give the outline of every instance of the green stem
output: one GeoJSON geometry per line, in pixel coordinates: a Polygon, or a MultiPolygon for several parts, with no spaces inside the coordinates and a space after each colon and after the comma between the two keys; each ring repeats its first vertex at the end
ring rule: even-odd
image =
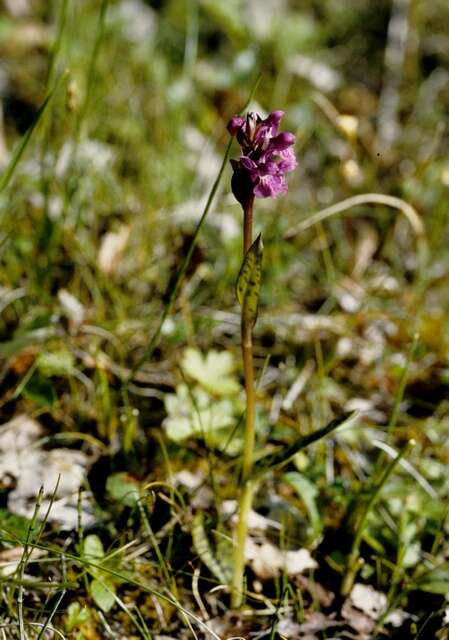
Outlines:
{"type": "MultiPolygon", "coordinates": [[[[255,435],[255,390],[254,379],[253,356],[252,326],[242,320],[241,333],[241,342],[246,398],[246,406],[242,478],[245,483],[251,474],[253,465],[253,455],[255,435]]],[[[244,259],[252,244],[253,228],[253,204],[254,198],[251,198],[248,203],[244,211],[244,232],[243,257],[244,259]]]]}
{"type": "Polygon", "coordinates": [[[251,509],[255,488],[253,482],[247,481],[244,485],[241,492],[239,500],[239,508],[238,521],[234,544],[232,588],[231,604],[234,609],[238,608],[242,605],[243,599],[243,588],[245,561],[245,546],[247,534],[249,513],[251,509]]]}
{"type": "Polygon", "coordinates": [[[243,257],[244,259],[250,248],[252,244],[253,226],[253,211],[254,195],[248,201],[247,205],[244,209],[244,224],[243,247],[243,257]]]}
{"type": "Polygon", "coordinates": [[[44,492],[43,487],[41,487],[37,496],[34,510],[27,532],[22,555],[17,571],[19,580],[19,586],[17,600],[17,608],[19,627],[19,632],[20,640],[26,640],[25,628],[23,607],[24,599],[24,574],[27,563],[31,556],[32,547],[30,548],[29,544],[32,540],[43,498],[44,492]]]}
{"type": "MultiPolygon", "coordinates": [[[[246,406],[242,474],[242,485],[239,500],[239,507],[238,522],[235,539],[231,603],[233,608],[239,608],[243,601],[243,585],[245,561],[245,546],[247,534],[247,527],[248,517],[252,504],[254,492],[254,483],[249,480],[252,472],[255,435],[255,393],[253,359],[252,325],[245,323],[242,319],[241,332],[241,341],[246,399],[246,406]]],[[[244,226],[243,253],[245,257],[252,243],[253,211],[253,198],[251,198],[244,209],[244,226]]]]}
{"type": "Polygon", "coordinates": [[[247,326],[242,326],[242,351],[246,400],[245,426],[244,437],[243,466],[242,464],[242,478],[244,482],[248,479],[251,474],[253,465],[253,458],[255,435],[255,389],[254,380],[253,357],[252,328],[247,326]]]}

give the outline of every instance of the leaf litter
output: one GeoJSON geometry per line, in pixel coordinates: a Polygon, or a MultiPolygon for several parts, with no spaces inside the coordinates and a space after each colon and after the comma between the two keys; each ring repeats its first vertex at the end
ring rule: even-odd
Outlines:
{"type": "MultiPolygon", "coordinates": [[[[61,447],[45,450],[40,443],[45,434],[44,428],[35,420],[25,415],[20,415],[0,427],[0,483],[12,487],[8,493],[7,506],[11,513],[28,518],[33,515],[38,490],[42,485],[44,492],[44,499],[42,503],[41,515],[45,513],[51,504],[48,521],[56,523],[63,529],[72,530],[78,526],[78,495],[80,490],[84,488],[85,477],[96,456],[78,450],[61,447]]],[[[83,526],[92,525],[96,520],[92,502],[87,491],[83,496],[80,515],[83,526]]]]}

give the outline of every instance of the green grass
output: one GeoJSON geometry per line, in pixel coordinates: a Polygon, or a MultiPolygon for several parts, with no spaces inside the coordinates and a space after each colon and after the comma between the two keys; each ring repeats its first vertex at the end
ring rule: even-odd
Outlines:
{"type": "MultiPolygon", "coordinates": [[[[37,0],[28,14],[13,16],[4,8],[0,15],[0,50],[5,63],[2,134],[7,152],[0,159],[0,344],[1,424],[24,415],[42,426],[33,438],[0,440],[0,638],[44,638],[52,628],[55,638],[251,637],[261,631],[276,639],[278,621],[302,625],[314,614],[342,622],[348,632],[357,621],[341,588],[354,580],[385,594],[385,610],[370,621],[373,637],[447,638],[444,620],[449,584],[447,556],[449,328],[447,109],[447,2],[412,3],[402,68],[385,66],[391,2],[287,2],[268,16],[271,3],[207,0],[147,2],[37,0]],[[237,482],[241,461],[244,402],[238,305],[234,291],[241,260],[241,211],[230,190],[228,119],[243,108],[255,86],[252,105],[261,110],[285,110],[285,128],[296,132],[299,167],[290,178],[287,198],[255,202],[255,234],[264,233],[264,259],[259,316],[253,336],[257,390],[255,473],[259,482],[253,506],[268,528],[258,533],[250,526],[252,539],[283,552],[308,549],[317,566],[300,575],[248,563],[246,609],[231,613],[228,587],[237,482]],[[389,89],[397,94],[397,137],[386,145],[379,114],[389,89]],[[334,431],[325,426],[357,410],[357,421],[334,431]],[[23,449],[20,475],[11,465],[11,442],[23,449]],[[398,608],[408,614],[396,630],[387,619],[398,608]],[[342,114],[357,118],[357,136],[349,126],[342,114]]],[[[315,631],[316,638],[337,638],[339,628],[315,631]]]]}

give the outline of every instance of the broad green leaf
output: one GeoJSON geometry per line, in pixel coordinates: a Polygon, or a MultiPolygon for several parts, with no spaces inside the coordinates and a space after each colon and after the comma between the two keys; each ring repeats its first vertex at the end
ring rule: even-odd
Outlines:
{"type": "Polygon", "coordinates": [[[213,350],[209,351],[205,358],[198,349],[191,348],[187,348],[184,353],[181,365],[184,372],[203,386],[206,390],[215,395],[230,395],[238,393],[240,389],[240,385],[233,373],[235,368],[234,360],[232,354],[226,351],[218,352],[213,350]]]}
{"type": "Polygon", "coordinates": [[[106,483],[106,489],[110,497],[124,505],[130,507],[134,507],[137,503],[139,499],[139,492],[137,482],[125,472],[118,472],[109,476],[106,483]]]}
{"type": "Polygon", "coordinates": [[[100,580],[94,579],[90,584],[89,588],[90,594],[94,601],[101,610],[106,614],[112,608],[115,602],[115,585],[104,581],[100,583],[100,580]]]}
{"type": "Polygon", "coordinates": [[[22,394],[26,397],[33,400],[39,404],[45,406],[54,404],[57,398],[56,392],[51,382],[38,374],[36,372],[28,381],[23,389],[22,394]]]}
{"type": "Polygon", "coordinates": [[[263,249],[263,245],[261,235],[259,235],[248,251],[243,261],[237,281],[236,286],[236,292],[237,298],[242,308],[242,324],[253,327],[257,319],[261,280],[263,249]]]}
{"type": "Polygon", "coordinates": [[[318,491],[315,485],[307,478],[301,474],[296,472],[290,472],[283,475],[283,480],[292,486],[304,503],[310,519],[314,538],[318,537],[321,532],[322,527],[322,523],[316,503],[316,498],[318,494],[318,491]]]}
{"type": "MultiPolygon", "coordinates": [[[[235,425],[235,403],[227,399],[216,400],[200,388],[190,391],[186,385],[179,385],[176,390],[176,394],[167,394],[164,399],[168,416],[164,421],[163,425],[169,438],[176,442],[181,442],[190,437],[204,437],[208,446],[223,449],[227,444],[229,435],[235,425]]],[[[242,443],[241,438],[235,437],[226,449],[231,456],[240,452],[242,443]]]]}
{"type": "Polygon", "coordinates": [[[90,534],[85,537],[83,544],[83,551],[84,555],[87,559],[96,560],[102,559],[104,556],[104,549],[103,544],[101,540],[98,536],[94,534],[90,534]]]}

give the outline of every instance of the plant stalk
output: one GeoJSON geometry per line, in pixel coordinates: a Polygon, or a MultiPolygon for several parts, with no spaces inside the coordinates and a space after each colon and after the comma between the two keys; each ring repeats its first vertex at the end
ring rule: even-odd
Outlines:
{"type": "MultiPolygon", "coordinates": [[[[255,439],[255,397],[252,330],[252,325],[244,322],[242,313],[241,336],[241,341],[246,399],[244,442],[242,470],[242,483],[239,501],[238,523],[235,538],[231,603],[233,608],[239,608],[243,601],[243,586],[245,562],[245,546],[247,534],[247,528],[248,517],[252,504],[255,486],[254,482],[250,481],[253,465],[253,455],[255,439]]],[[[253,196],[244,209],[243,258],[247,254],[252,244],[253,226],[253,196]]]]}
{"type": "Polygon", "coordinates": [[[250,248],[252,243],[253,229],[253,210],[254,196],[251,196],[248,201],[246,206],[244,209],[244,219],[243,252],[243,257],[244,259],[250,248]]]}
{"type": "Polygon", "coordinates": [[[247,534],[247,527],[249,513],[251,509],[255,487],[253,482],[249,480],[242,487],[239,499],[239,504],[238,521],[234,545],[233,570],[231,602],[232,608],[236,609],[242,606],[244,593],[243,591],[245,560],[245,546],[247,534]]]}

